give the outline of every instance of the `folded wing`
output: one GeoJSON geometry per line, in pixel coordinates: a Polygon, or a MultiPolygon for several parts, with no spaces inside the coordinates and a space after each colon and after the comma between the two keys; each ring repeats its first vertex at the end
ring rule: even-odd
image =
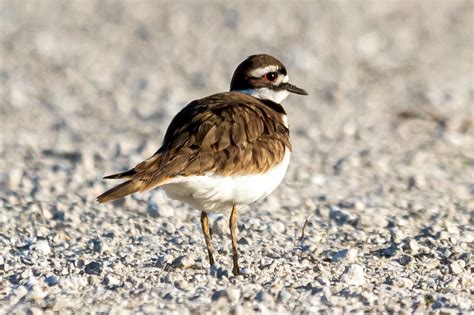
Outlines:
{"type": "Polygon", "coordinates": [[[135,192],[148,190],[164,184],[173,177],[200,175],[211,173],[222,175],[246,175],[264,172],[282,162],[286,148],[290,149],[289,132],[283,120],[285,113],[281,105],[267,101],[263,102],[252,97],[236,92],[229,92],[214,95],[191,102],[176,115],[167,130],[162,146],[153,156],[139,164],[134,168],[126,172],[104,177],[108,179],[125,178],[129,180],[97,197],[99,202],[114,200],[135,192]]]}

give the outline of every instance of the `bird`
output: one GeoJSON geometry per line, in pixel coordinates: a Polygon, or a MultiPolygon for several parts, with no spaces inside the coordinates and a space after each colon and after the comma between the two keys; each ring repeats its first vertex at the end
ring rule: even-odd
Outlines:
{"type": "Polygon", "coordinates": [[[190,102],[175,115],[165,133],[161,147],[150,157],[127,171],[107,176],[103,179],[121,179],[125,181],[97,197],[99,204],[115,200],[137,192],[143,192],[160,187],[170,198],[184,202],[201,212],[200,220],[206,246],[210,266],[214,267],[215,263],[208,216],[207,212],[230,213],[229,224],[232,252],[233,267],[232,272],[234,276],[241,274],[238,260],[237,231],[238,209],[266,197],[278,187],[285,175],[290,161],[291,145],[287,115],[281,103],[291,93],[302,95],[308,95],[307,91],[290,83],[286,68],[279,60],[269,54],[256,54],[248,57],[238,65],[233,74],[230,85],[230,91],[215,94],[190,102]]]}

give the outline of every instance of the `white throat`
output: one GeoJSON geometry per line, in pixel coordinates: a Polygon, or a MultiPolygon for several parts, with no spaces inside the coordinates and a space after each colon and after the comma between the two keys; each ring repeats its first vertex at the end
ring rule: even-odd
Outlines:
{"type": "Polygon", "coordinates": [[[270,100],[276,103],[280,103],[289,95],[289,91],[283,90],[277,91],[266,88],[259,88],[257,89],[253,89],[239,90],[238,92],[253,96],[254,97],[263,100],[270,100]]]}

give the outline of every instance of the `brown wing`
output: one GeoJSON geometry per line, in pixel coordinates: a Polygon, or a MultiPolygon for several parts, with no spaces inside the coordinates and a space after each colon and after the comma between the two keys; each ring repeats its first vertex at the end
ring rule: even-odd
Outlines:
{"type": "Polygon", "coordinates": [[[283,121],[284,110],[281,105],[268,101],[263,102],[250,96],[236,92],[229,92],[213,95],[190,103],[175,116],[167,130],[161,148],[150,158],[139,164],[133,169],[125,173],[131,181],[140,183],[140,191],[147,190],[164,183],[169,179],[178,176],[201,175],[207,173],[211,173],[223,175],[245,174],[253,174],[266,171],[282,161],[286,148],[290,149],[289,132],[283,121]]]}

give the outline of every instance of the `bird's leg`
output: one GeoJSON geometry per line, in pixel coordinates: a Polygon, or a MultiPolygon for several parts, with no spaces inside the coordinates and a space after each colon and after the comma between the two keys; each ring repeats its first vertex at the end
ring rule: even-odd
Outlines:
{"type": "Polygon", "coordinates": [[[240,275],[240,271],[238,261],[237,240],[237,207],[233,206],[229,222],[229,226],[230,230],[232,246],[233,264],[233,272],[234,276],[240,275]]]}
{"type": "Polygon", "coordinates": [[[211,241],[211,234],[210,230],[208,217],[206,212],[202,210],[201,215],[201,224],[207,248],[209,258],[209,262],[212,267],[214,265],[213,250],[212,244],[211,241]]]}

